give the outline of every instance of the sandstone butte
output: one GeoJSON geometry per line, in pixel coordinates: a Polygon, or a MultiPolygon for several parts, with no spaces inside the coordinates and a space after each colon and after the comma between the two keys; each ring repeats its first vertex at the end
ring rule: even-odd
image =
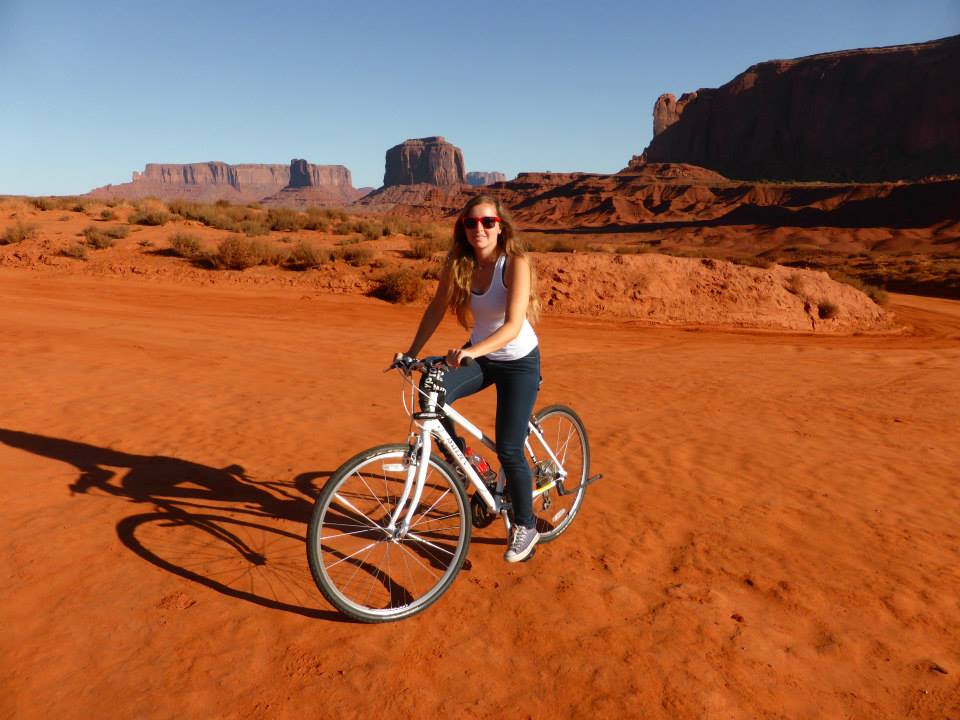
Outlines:
{"type": "Polygon", "coordinates": [[[353,186],[349,169],[341,165],[315,165],[295,158],[289,165],[275,164],[242,164],[232,165],[217,161],[183,164],[148,163],[143,172],[134,172],[130,183],[103,186],[88,193],[90,197],[133,199],[155,197],[165,200],[186,199],[204,202],[223,200],[239,203],[263,201],[269,204],[278,204],[270,198],[286,188],[313,188],[315,204],[348,204],[362,195],[353,186]]]}
{"type": "Polygon", "coordinates": [[[387,150],[385,163],[384,186],[424,184],[443,186],[457,185],[467,183],[462,150],[448,142],[441,135],[424,138],[407,140],[387,150]]]}
{"type": "Polygon", "coordinates": [[[728,177],[742,179],[820,180],[866,182],[920,178],[960,171],[960,83],[956,82],[960,59],[960,35],[918,44],[832,52],[788,60],[776,60],[755,64],[718,89],[702,89],[676,97],[670,94],[661,95],[654,107],[654,138],[641,157],[644,161],[688,163],[710,168],[728,177]]]}

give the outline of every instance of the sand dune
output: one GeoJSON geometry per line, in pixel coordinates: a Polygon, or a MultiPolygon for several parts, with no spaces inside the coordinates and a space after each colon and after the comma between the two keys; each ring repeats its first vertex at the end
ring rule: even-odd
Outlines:
{"type": "MultiPolygon", "coordinates": [[[[503,564],[500,525],[476,532],[467,567],[448,594],[426,613],[402,623],[371,627],[343,622],[311,584],[302,543],[312,496],[340,461],[367,445],[402,439],[406,431],[397,378],[381,372],[391,352],[407,342],[419,310],[363,298],[268,286],[235,288],[0,271],[0,408],[0,516],[6,537],[0,557],[6,590],[0,603],[5,649],[0,656],[0,717],[87,718],[109,708],[113,717],[359,717],[386,716],[730,718],[939,718],[960,716],[960,455],[956,417],[960,401],[960,304],[894,295],[892,307],[908,332],[846,337],[652,327],[548,316],[540,328],[545,359],[541,404],[564,400],[581,411],[591,435],[594,471],[604,472],[569,533],[520,567],[503,564]]],[[[466,412],[490,426],[492,397],[464,401],[466,412]]],[[[436,338],[440,349],[461,339],[452,322],[436,338]]]]}

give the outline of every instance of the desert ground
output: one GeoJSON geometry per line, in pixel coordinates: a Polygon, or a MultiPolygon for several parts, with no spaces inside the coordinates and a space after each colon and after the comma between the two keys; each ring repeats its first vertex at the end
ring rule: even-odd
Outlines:
{"type": "MultiPolygon", "coordinates": [[[[303,542],[314,495],[341,461],[365,447],[406,437],[399,378],[382,372],[394,350],[405,348],[422,307],[295,285],[210,283],[137,273],[91,275],[57,268],[0,268],[0,477],[3,651],[0,655],[0,716],[23,718],[337,717],[960,718],[960,302],[892,294],[897,331],[825,334],[700,325],[661,327],[638,321],[547,314],[540,326],[545,380],[539,403],[566,402],[580,411],[590,434],[593,472],[603,472],[570,531],[519,567],[503,563],[502,525],[475,531],[468,565],[442,600],[414,619],[376,627],[347,622],[327,605],[310,579],[303,542]]],[[[493,398],[482,395],[460,403],[470,416],[491,427],[493,398]]],[[[460,341],[463,333],[449,320],[431,346],[440,350],[460,341]]]]}

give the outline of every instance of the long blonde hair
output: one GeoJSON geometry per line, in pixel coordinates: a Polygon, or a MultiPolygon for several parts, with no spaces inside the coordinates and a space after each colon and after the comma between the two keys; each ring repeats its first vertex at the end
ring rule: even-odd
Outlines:
{"type": "Polygon", "coordinates": [[[472,277],[477,264],[473,248],[468,240],[462,220],[477,205],[490,205],[495,207],[497,215],[500,219],[501,231],[497,238],[498,250],[508,257],[526,257],[530,270],[530,294],[527,309],[527,319],[532,323],[536,323],[539,318],[540,304],[536,290],[537,284],[536,272],[510,213],[501,203],[499,199],[490,195],[482,194],[472,198],[459,213],[454,226],[452,242],[447,258],[450,279],[447,294],[448,307],[455,313],[460,324],[465,328],[470,329],[472,318],[470,307],[472,277]]]}

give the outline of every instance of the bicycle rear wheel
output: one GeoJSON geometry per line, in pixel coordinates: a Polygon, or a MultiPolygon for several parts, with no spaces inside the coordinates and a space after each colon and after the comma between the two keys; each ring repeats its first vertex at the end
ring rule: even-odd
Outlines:
{"type": "Polygon", "coordinates": [[[534,481],[534,498],[533,507],[537,528],[541,535],[540,542],[548,542],[556,538],[569,527],[581,507],[586,489],[584,484],[589,474],[589,445],[585,428],[577,414],[569,407],[562,405],[552,405],[541,410],[533,417],[546,442],[568,475],[562,481],[558,477],[558,468],[532,435],[529,440],[537,460],[533,469],[534,481]]]}
{"type": "Polygon", "coordinates": [[[343,464],[332,476],[319,495],[308,530],[308,560],[314,580],[331,605],[356,620],[373,623],[404,619],[424,610],[443,594],[461,569],[468,549],[471,531],[469,504],[465,491],[446,462],[433,455],[430,459],[424,488],[407,534],[400,539],[386,529],[401,496],[408,470],[407,445],[383,445],[360,453],[343,464]]]}

